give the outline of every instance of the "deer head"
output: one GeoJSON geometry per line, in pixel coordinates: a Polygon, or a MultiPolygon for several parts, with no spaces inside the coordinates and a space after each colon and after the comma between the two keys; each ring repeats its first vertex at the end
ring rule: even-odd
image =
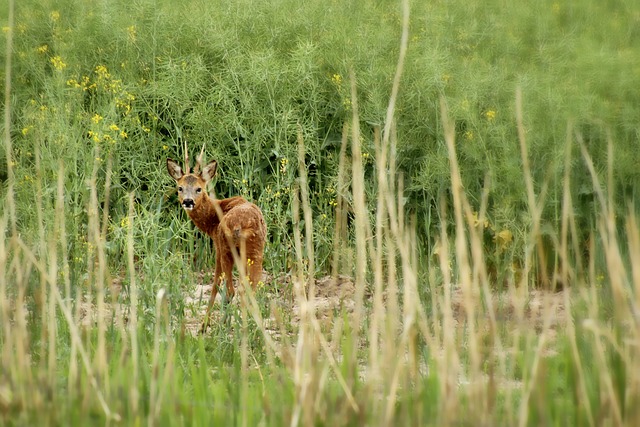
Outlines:
{"type": "Polygon", "coordinates": [[[193,172],[190,172],[188,155],[185,143],[185,172],[177,162],[170,158],[167,158],[167,168],[170,176],[176,181],[180,203],[186,211],[191,211],[199,206],[206,194],[206,185],[215,175],[218,163],[214,160],[210,162],[200,170],[204,148],[204,146],[196,162],[193,172]]]}

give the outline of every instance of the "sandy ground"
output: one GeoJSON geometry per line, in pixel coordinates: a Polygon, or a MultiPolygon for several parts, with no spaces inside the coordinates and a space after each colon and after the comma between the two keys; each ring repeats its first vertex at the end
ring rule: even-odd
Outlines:
{"type": "MultiPolygon", "coordinates": [[[[497,323],[507,324],[514,328],[533,329],[539,332],[543,329],[552,333],[566,322],[565,291],[556,292],[534,289],[524,296],[508,292],[492,293],[493,316],[497,323]]],[[[322,325],[329,322],[342,312],[353,313],[355,306],[355,284],[351,277],[340,275],[336,278],[326,276],[315,280],[315,294],[314,305],[316,316],[322,325]]],[[[184,295],[185,310],[184,327],[192,334],[197,334],[206,311],[212,287],[208,275],[200,273],[196,283],[184,295]]],[[[275,304],[280,310],[290,310],[288,318],[294,327],[300,320],[300,307],[294,295],[291,274],[275,277],[266,275],[264,288],[258,291],[267,293],[265,300],[275,304]]],[[[111,298],[107,297],[107,301],[99,307],[94,303],[83,301],[79,306],[78,311],[80,324],[84,329],[96,324],[100,315],[106,323],[112,321],[126,323],[129,312],[128,308],[116,303],[108,302],[111,298]]],[[[451,290],[451,311],[456,327],[463,327],[467,316],[463,289],[455,285],[451,290]]],[[[212,314],[212,322],[220,321],[220,308],[223,294],[219,293],[212,314]]],[[[111,293],[117,296],[121,289],[121,279],[115,279],[112,284],[111,293]]],[[[237,294],[231,304],[239,310],[240,299],[237,294]]],[[[441,315],[443,309],[441,295],[436,302],[441,315]]],[[[265,325],[276,324],[275,318],[265,319],[265,325]]],[[[480,317],[488,318],[487,310],[481,310],[480,317]]],[[[371,294],[365,294],[365,300],[371,300],[371,294]]],[[[308,283],[304,287],[308,292],[308,283]]]]}

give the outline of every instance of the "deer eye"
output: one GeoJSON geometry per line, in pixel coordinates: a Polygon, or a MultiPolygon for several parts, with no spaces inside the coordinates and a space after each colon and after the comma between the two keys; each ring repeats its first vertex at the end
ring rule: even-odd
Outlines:
{"type": "Polygon", "coordinates": [[[197,194],[201,193],[202,189],[203,188],[197,188],[196,191],[197,194]]]}
{"type": "Polygon", "coordinates": [[[178,187],[178,192],[182,192],[183,191],[183,187],[178,187]]]}

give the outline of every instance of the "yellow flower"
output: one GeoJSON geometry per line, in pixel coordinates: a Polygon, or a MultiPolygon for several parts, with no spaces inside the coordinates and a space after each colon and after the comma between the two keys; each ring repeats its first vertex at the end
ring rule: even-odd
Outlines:
{"type": "Polygon", "coordinates": [[[104,119],[103,118],[103,117],[96,113],[92,118],[91,120],[95,123],[97,124],[104,119]]]}
{"type": "Polygon", "coordinates": [[[464,132],[464,136],[466,140],[473,140],[474,136],[473,132],[470,130],[468,130],[464,132]]]}
{"type": "Polygon", "coordinates": [[[123,139],[127,139],[128,135],[125,131],[121,131],[120,133],[120,137],[123,139]]]}
{"type": "Polygon", "coordinates": [[[93,131],[88,131],[88,137],[94,141],[92,142],[99,143],[102,139],[99,134],[93,131]]]}
{"type": "Polygon", "coordinates": [[[135,42],[137,37],[137,33],[135,25],[134,25],[127,27],[127,31],[130,41],[135,42]]]}
{"type": "Polygon", "coordinates": [[[48,45],[46,44],[43,45],[37,48],[37,51],[40,53],[46,53],[48,50],[48,45]]]}
{"type": "Polygon", "coordinates": [[[505,249],[511,243],[513,239],[513,235],[511,231],[507,229],[506,229],[497,233],[494,238],[495,242],[498,244],[500,249],[505,249]]]}
{"type": "Polygon", "coordinates": [[[130,217],[124,217],[121,219],[120,226],[123,228],[128,227],[130,223],[129,218],[130,217]]]}
{"type": "Polygon", "coordinates": [[[286,173],[288,162],[288,158],[282,158],[280,161],[280,171],[282,174],[286,173]]]}
{"type": "Polygon", "coordinates": [[[106,80],[110,78],[110,75],[106,66],[102,65],[98,65],[95,69],[95,74],[97,74],[99,80],[103,79],[106,80]]]}
{"type": "Polygon", "coordinates": [[[60,13],[57,11],[52,11],[50,14],[50,16],[51,20],[55,22],[59,20],[60,16],[60,13]]]}
{"type": "Polygon", "coordinates": [[[333,74],[331,78],[333,83],[337,86],[340,86],[342,82],[342,77],[341,75],[336,73],[337,74],[333,74]]]}
{"type": "Polygon", "coordinates": [[[23,136],[26,136],[33,128],[33,126],[31,125],[24,128],[23,128],[21,132],[23,136]]]}
{"type": "Polygon", "coordinates": [[[50,59],[51,63],[56,70],[62,70],[67,67],[67,65],[62,59],[60,56],[55,56],[50,59]]]}
{"type": "Polygon", "coordinates": [[[497,112],[493,110],[488,110],[485,114],[485,116],[488,121],[492,121],[495,120],[497,112]]]}
{"type": "Polygon", "coordinates": [[[115,124],[111,124],[109,127],[110,130],[113,131],[118,131],[120,130],[118,126],[115,124]]]}
{"type": "Polygon", "coordinates": [[[164,150],[168,150],[169,147],[167,145],[163,145],[162,148],[164,150]]]}

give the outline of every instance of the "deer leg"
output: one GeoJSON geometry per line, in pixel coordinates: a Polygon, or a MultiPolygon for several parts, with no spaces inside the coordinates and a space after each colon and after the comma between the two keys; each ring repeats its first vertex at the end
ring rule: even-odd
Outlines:
{"type": "Polygon", "coordinates": [[[227,292],[226,294],[227,298],[226,299],[228,304],[233,298],[235,291],[233,285],[233,258],[230,256],[222,260],[222,268],[224,276],[226,283],[226,288],[227,292]]]}
{"type": "Polygon", "coordinates": [[[233,258],[227,258],[222,261],[222,266],[223,274],[226,284],[226,294],[224,299],[223,297],[223,304],[224,312],[222,320],[222,324],[229,325],[230,320],[229,313],[227,309],[229,304],[233,298],[235,292],[233,286],[233,258]]]}
{"type": "Polygon", "coordinates": [[[207,309],[200,332],[203,333],[205,332],[209,325],[211,313],[216,297],[218,292],[221,279],[222,270],[220,261],[218,256],[216,256],[216,264],[215,268],[213,285],[207,309]]]}
{"type": "Polygon", "coordinates": [[[253,290],[257,287],[258,283],[262,281],[262,275],[263,253],[264,245],[262,242],[251,239],[246,242],[247,250],[247,254],[245,264],[247,268],[247,275],[253,290]]]}
{"type": "Polygon", "coordinates": [[[258,283],[262,281],[262,256],[256,256],[254,260],[252,257],[248,263],[248,273],[249,281],[251,285],[253,290],[255,290],[258,283]]]}

